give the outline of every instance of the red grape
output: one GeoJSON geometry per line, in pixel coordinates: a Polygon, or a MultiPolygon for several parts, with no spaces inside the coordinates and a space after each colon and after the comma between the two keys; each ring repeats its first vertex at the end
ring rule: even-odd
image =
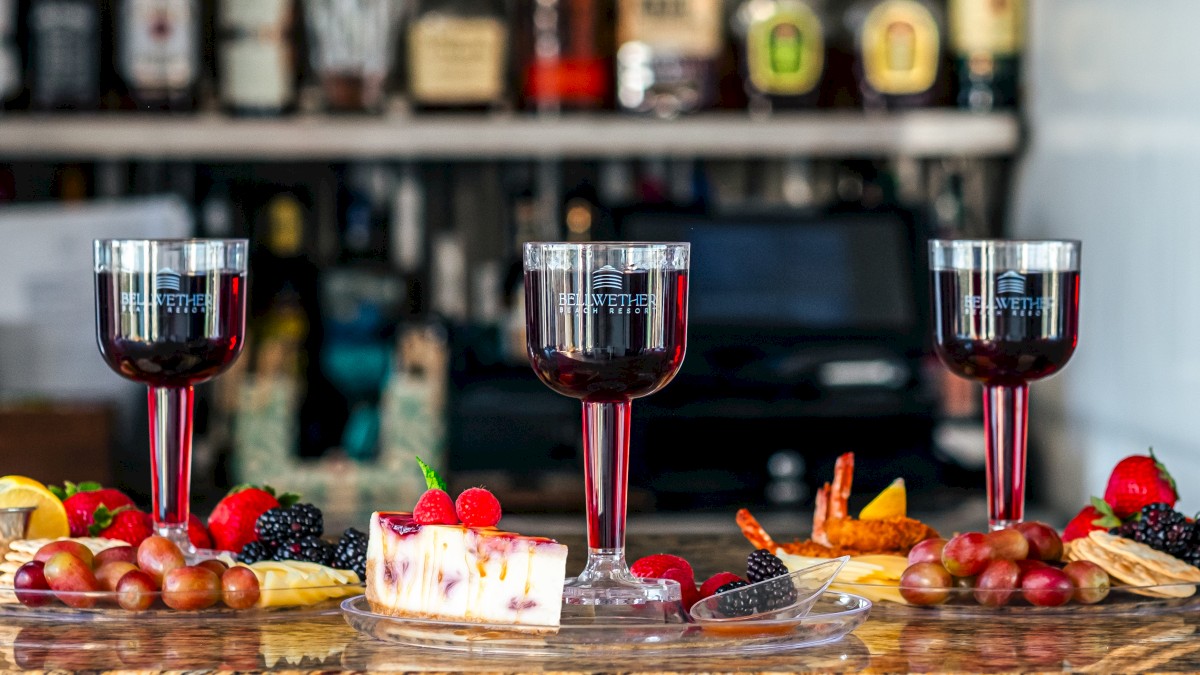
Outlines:
{"type": "Polygon", "coordinates": [[[76,608],[92,608],[99,598],[86,593],[101,590],[98,582],[89,565],[79,558],[69,552],[59,552],[51,556],[45,563],[43,570],[45,579],[57,598],[69,606],[76,608]]]}
{"type": "Polygon", "coordinates": [[[136,564],[137,560],[137,549],[132,546],[124,545],[106,549],[96,554],[93,565],[97,569],[106,563],[120,561],[136,564]]]}
{"type": "Polygon", "coordinates": [[[992,558],[992,552],[990,543],[985,534],[977,532],[968,532],[954,536],[948,541],[942,551],[942,564],[949,573],[957,577],[975,576],[982,572],[992,558]]]}
{"type": "Polygon", "coordinates": [[[1029,547],[1028,558],[1046,561],[1057,561],[1061,559],[1063,550],[1062,541],[1056,530],[1045,523],[1035,521],[1021,522],[1014,527],[1028,539],[1029,547]]]}
{"type": "Polygon", "coordinates": [[[85,563],[90,569],[94,562],[94,555],[88,547],[79,542],[71,540],[52,541],[44,545],[35,553],[33,560],[47,563],[53,555],[62,552],[69,553],[85,563]]]}
{"type": "Polygon", "coordinates": [[[1011,560],[1000,559],[992,561],[979,576],[974,594],[976,601],[985,606],[998,607],[1006,605],[1017,591],[1020,585],[1021,572],[1017,563],[1011,560]]]}
{"type": "Polygon", "coordinates": [[[199,562],[196,566],[205,568],[215,573],[218,577],[222,576],[229,567],[222,561],[215,559],[207,559],[199,562]]]}
{"type": "Polygon", "coordinates": [[[224,604],[233,609],[244,609],[254,606],[260,597],[260,587],[257,577],[250,568],[243,566],[236,566],[227,570],[221,577],[222,593],[224,604]]]}
{"type": "Polygon", "coordinates": [[[198,610],[210,607],[221,599],[221,580],[215,573],[203,567],[193,566],[184,566],[169,571],[164,578],[162,593],[163,600],[171,608],[181,610],[198,610]]]}
{"type": "Polygon", "coordinates": [[[95,574],[102,590],[113,592],[116,588],[118,581],[128,572],[138,569],[133,563],[122,561],[113,561],[101,565],[96,569],[95,574]]]}
{"type": "Polygon", "coordinates": [[[147,538],[139,545],[137,553],[137,562],[140,569],[150,575],[158,584],[162,584],[165,576],[172,570],[183,567],[186,563],[182,553],[175,544],[165,537],[155,535],[147,538]]]}
{"type": "Polygon", "coordinates": [[[1021,580],[1022,593],[1026,600],[1037,606],[1053,607],[1062,605],[1070,600],[1074,592],[1074,587],[1070,579],[1063,571],[1051,566],[1046,566],[1032,569],[1025,573],[1021,580]]]}
{"type": "Polygon", "coordinates": [[[915,564],[921,562],[941,562],[942,551],[947,541],[942,538],[929,538],[918,543],[909,551],[907,560],[909,565],[915,564]]]}
{"type": "Polygon", "coordinates": [[[1026,559],[1030,551],[1029,541],[1020,531],[1014,528],[1006,528],[990,532],[986,535],[991,546],[994,558],[1013,561],[1026,559]]]}
{"type": "Polygon", "coordinates": [[[120,578],[116,585],[117,601],[122,608],[131,611],[141,611],[151,608],[159,589],[155,581],[149,574],[141,570],[134,570],[128,572],[120,578]]]}
{"type": "Polygon", "coordinates": [[[19,602],[30,607],[39,607],[48,604],[52,599],[52,595],[48,592],[50,588],[44,574],[44,562],[38,561],[30,561],[20,566],[14,575],[13,583],[16,596],[19,602]]]}
{"type": "Polygon", "coordinates": [[[899,590],[904,599],[915,605],[931,605],[943,603],[949,598],[953,581],[952,576],[941,564],[932,562],[921,562],[910,566],[901,574],[899,590]]]}
{"type": "Polygon", "coordinates": [[[1109,594],[1111,581],[1107,572],[1097,564],[1089,561],[1072,561],[1065,566],[1062,571],[1070,579],[1075,589],[1072,597],[1081,604],[1094,604],[1103,600],[1109,594]]]}

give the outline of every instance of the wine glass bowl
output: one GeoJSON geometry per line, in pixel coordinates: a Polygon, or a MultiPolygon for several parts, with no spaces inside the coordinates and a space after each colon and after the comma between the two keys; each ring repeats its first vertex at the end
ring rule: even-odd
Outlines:
{"type": "Polygon", "coordinates": [[[246,285],[247,240],[97,240],[94,245],[98,349],[109,367],[124,378],[148,385],[153,507],[151,515],[156,532],[173,540],[187,555],[197,553],[188,538],[193,396],[193,386],[219,375],[232,365],[244,346],[246,285]]]}
{"type": "Polygon", "coordinates": [[[628,572],[624,550],[631,400],[657,392],[676,375],[686,352],[687,300],[690,245],[686,243],[593,242],[589,243],[533,242],[524,245],[524,258],[528,357],[540,380],[557,393],[581,400],[589,553],[584,572],[567,582],[563,596],[568,603],[596,605],[679,601],[679,585],[673,581],[636,579],[628,572]]]}
{"type": "Polygon", "coordinates": [[[1077,347],[1080,269],[1080,241],[932,240],[929,244],[934,318],[934,349],[941,362],[956,375],[978,381],[984,385],[984,411],[989,528],[998,529],[1023,521],[1027,429],[1028,383],[1052,375],[1065,366],[1077,347]]]}

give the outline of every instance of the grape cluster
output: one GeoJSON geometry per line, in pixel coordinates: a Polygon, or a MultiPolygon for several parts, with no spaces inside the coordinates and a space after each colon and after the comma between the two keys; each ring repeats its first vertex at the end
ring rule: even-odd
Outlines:
{"type": "Polygon", "coordinates": [[[1136,541],[1200,567],[1200,528],[1165,502],[1157,502],[1144,507],[1128,521],[1110,531],[1113,534],[1136,541]]]}
{"type": "Polygon", "coordinates": [[[322,539],[324,532],[324,520],[322,511],[313,504],[297,504],[290,507],[277,507],[264,512],[256,522],[255,529],[258,539],[246,545],[239,555],[239,561],[249,564],[264,560],[309,562],[356,572],[361,580],[365,578],[365,568],[367,537],[363,532],[353,528],[347,529],[336,544],[322,539]]]}

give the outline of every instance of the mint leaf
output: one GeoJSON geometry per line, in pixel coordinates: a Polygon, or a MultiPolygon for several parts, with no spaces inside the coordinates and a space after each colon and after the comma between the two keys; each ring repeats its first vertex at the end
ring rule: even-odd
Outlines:
{"type": "Polygon", "coordinates": [[[416,459],[420,467],[426,481],[427,489],[437,489],[448,492],[448,487],[446,482],[437,474],[436,470],[427,464],[417,455],[416,459]]]}

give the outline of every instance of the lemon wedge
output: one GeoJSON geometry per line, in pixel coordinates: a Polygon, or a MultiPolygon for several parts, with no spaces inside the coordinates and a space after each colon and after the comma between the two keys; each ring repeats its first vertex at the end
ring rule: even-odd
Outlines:
{"type": "Polygon", "coordinates": [[[906,490],[903,478],[897,478],[883,490],[862,509],[859,515],[859,520],[883,520],[889,518],[906,516],[906,490]]]}
{"type": "Polygon", "coordinates": [[[52,539],[70,536],[69,525],[66,511],[61,501],[40,482],[24,476],[11,475],[0,478],[0,508],[35,506],[25,538],[47,538],[52,539]]]}

